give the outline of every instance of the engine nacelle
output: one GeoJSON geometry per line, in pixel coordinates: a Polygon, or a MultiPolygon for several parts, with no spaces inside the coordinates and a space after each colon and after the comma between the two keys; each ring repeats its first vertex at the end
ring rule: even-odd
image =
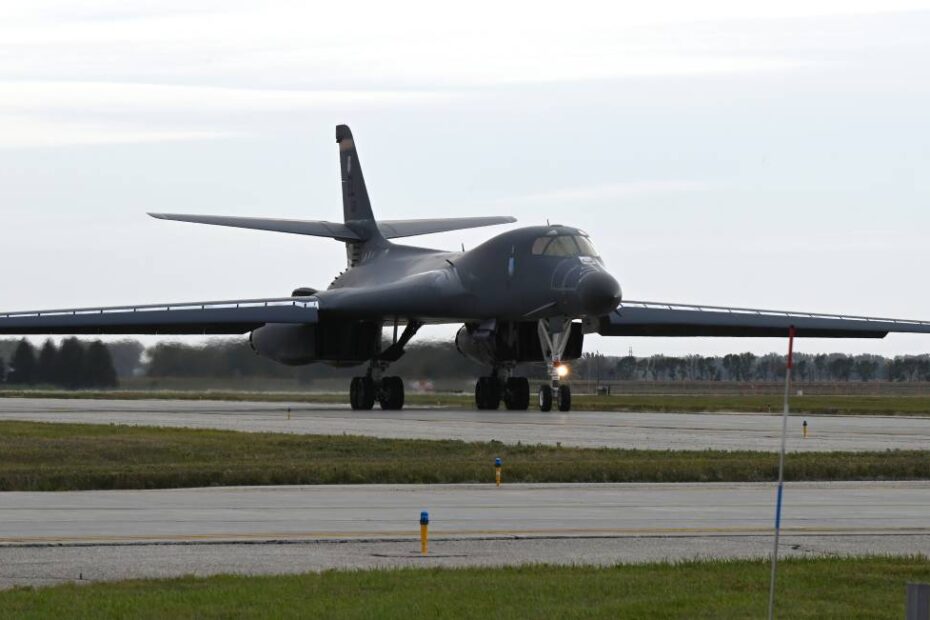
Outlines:
{"type": "Polygon", "coordinates": [[[267,324],[251,332],[250,339],[250,347],[259,355],[287,365],[304,365],[316,362],[325,362],[340,365],[354,365],[362,363],[378,354],[381,336],[381,325],[373,322],[322,321],[315,324],[300,325],[294,324],[267,324]]]}
{"type": "MultiPolygon", "coordinates": [[[[539,341],[537,322],[502,322],[489,329],[475,324],[465,324],[456,334],[455,343],[459,352],[466,357],[484,365],[494,365],[505,362],[513,362],[517,363],[546,361],[539,341]]],[[[572,323],[569,338],[562,359],[573,360],[581,357],[583,345],[583,333],[582,324],[572,323]]]]}

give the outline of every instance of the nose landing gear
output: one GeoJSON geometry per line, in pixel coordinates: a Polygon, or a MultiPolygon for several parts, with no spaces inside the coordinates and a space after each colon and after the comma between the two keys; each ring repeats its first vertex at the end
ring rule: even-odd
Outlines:
{"type": "Polygon", "coordinates": [[[554,388],[549,385],[541,385],[538,392],[538,404],[540,411],[547,412],[552,410],[553,404],[557,406],[558,410],[564,412],[570,411],[571,407],[571,391],[570,386],[562,384],[554,388]]]}
{"type": "Polygon", "coordinates": [[[566,348],[571,332],[571,319],[550,318],[538,320],[538,332],[542,351],[547,360],[547,364],[550,381],[548,385],[541,386],[538,393],[538,404],[540,411],[551,411],[554,401],[560,411],[566,412],[571,410],[571,390],[569,385],[561,382],[561,360],[566,348]]]}

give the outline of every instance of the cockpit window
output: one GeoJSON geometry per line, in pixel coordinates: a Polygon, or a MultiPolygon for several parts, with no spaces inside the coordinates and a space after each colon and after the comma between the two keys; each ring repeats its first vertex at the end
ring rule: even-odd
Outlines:
{"type": "Polygon", "coordinates": [[[586,237],[579,235],[548,235],[550,236],[540,237],[535,240],[532,247],[532,255],[539,255],[565,257],[586,256],[596,257],[597,253],[590,241],[586,237]]]}
{"type": "Polygon", "coordinates": [[[591,242],[588,237],[582,236],[576,236],[574,239],[578,245],[581,252],[581,256],[597,257],[598,253],[591,242]]]}
{"type": "Polygon", "coordinates": [[[538,237],[534,242],[532,248],[532,255],[541,255],[544,251],[549,242],[551,241],[552,237],[538,237]]]}

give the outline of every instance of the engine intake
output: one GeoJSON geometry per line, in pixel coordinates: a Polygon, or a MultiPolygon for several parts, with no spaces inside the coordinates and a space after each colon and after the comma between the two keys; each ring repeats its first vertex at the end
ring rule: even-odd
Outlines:
{"type": "Polygon", "coordinates": [[[266,324],[250,333],[250,346],[259,355],[283,364],[295,366],[319,362],[324,362],[339,365],[355,365],[366,361],[378,354],[381,336],[381,325],[374,322],[321,321],[315,324],[298,325],[294,324],[266,324]]]}

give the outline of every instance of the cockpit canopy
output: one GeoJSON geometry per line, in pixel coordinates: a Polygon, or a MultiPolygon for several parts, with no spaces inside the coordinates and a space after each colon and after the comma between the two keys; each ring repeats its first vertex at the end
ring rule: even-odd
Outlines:
{"type": "Polygon", "coordinates": [[[537,238],[532,245],[532,254],[537,255],[561,257],[576,257],[580,256],[597,257],[597,252],[587,235],[579,233],[565,234],[559,234],[554,232],[537,238]]]}

